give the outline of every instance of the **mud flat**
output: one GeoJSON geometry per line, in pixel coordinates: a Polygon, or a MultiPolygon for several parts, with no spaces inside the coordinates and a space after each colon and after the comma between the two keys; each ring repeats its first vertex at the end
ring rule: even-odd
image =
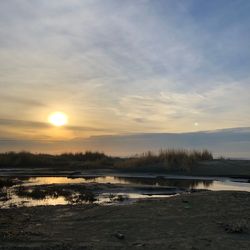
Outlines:
{"type": "Polygon", "coordinates": [[[220,191],[216,192],[205,192],[179,195],[166,199],[143,200],[129,205],[117,206],[102,206],[94,204],[75,206],[70,205],[58,206],[23,207],[19,208],[1,209],[0,214],[0,249],[249,249],[250,243],[250,232],[249,228],[250,216],[250,194],[246,192],[220,191]]]}

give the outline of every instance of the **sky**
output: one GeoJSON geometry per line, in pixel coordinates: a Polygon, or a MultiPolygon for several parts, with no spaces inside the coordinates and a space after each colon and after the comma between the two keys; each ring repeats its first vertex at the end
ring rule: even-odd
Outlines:
{"type": "Polygon", "coordinates": [[[0,140],[69,140],[77,138],[86,138],[99,135],[118,135],[142,133],[179,133],[239,127],[250,127],[250,1],[245,0],[67,0],[10,0],[0,1],[0,140]],[[68,125],[58,128],[48,123],[48,116],[57,110],[68,115],[68,125]]]}

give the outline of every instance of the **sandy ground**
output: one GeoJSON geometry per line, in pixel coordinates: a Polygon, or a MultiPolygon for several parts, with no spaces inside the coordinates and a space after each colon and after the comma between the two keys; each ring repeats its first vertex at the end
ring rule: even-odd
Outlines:
{"type": "Polygon", "coordinates": [[[250,249],[250,232],[249,228],[250,216],[250,194],[245,192],[202,192],[200,193],[186,194],[162,200],[153,200],[141,201],[131,205],[113,206],[84,205],[80,206],[55,206],[5,209],[0,210],[0,249],[194,249],[250,249]],[[244,232],[234,233],[235,229],[242,228],[244,232]]]}

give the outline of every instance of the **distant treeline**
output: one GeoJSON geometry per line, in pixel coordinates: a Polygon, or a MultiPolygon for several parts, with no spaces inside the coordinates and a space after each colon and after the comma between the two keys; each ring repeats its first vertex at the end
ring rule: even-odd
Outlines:
{"type": "Polygon", "coordinates": [[[56,167],[89,168],[87,169],[96,168],[113,168],[137,170],[141,170],[145,168],[161,168],[171,170],[189,170],[197,163],[201,161],[206,161],[213,160],[213,154],[207,150],[200,151],[196,150],[189,151],[187,150],[161,150],[157,155],[149,151],[149,152],[131,157],[123,158],[108,156],[104,153],[87,151],[84,153],[65,153],[57,155],[43,154],[35,154],[28,152],[14,152],[0,153],[0,167],[56,167]]]}

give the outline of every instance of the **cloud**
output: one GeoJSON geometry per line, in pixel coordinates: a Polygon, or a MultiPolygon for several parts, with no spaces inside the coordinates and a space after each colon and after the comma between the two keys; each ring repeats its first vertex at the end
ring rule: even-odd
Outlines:
{"type": "Polygon", "coordinates": [[[213,125],[214,121],[218,122],[219,126],[230,127],[230,124],[242,123],[243,126],[249,124],[250,120],[250,117],[246,115],[248,107],[245,103],[249,103],[249,92],[246,92],[246,88],[240,86],[236,83],[229,83],[225,86],[223,84],[201,93],[195,91],[191,91],[184,93],[162,91],[158,94],[144,95],[131,95],[125,96],[121,99],[117,108],[120,115],[124,115],[128,120],[132,120],[139,121],[143,118],[144,123],[157,124],[159,132],[164,128],[173,129],[167,124],[174,124],[175,128],[182,132],[183,130],[182,126],[178,127],[179,124],[186,123],[186,128],[193,130],[193,125],[198,121],[204,130],[208,124],[215,129],[217,128],[217,124],[213,125]]]}
{"type": "Polygon", "coordinates": [[[5,103],[9,103],[17,105],[34,106],[42,107],[47,105],[46,104],[37,100],[31,99],[26,97],[22,97],[10,95],[0,95],[1,101],[5,103]]]}
{"type": "MultiPolygon", "coordinates": [[[[247,113],[250,98],[249,93],[250,84],[249,77],[250,55],[248,47],[250,42],[248,9],[250,3],[244,2],[211,1],[202,4],[198,1],[146,1],[98,0],[46,1],[10,0],[0,2],[0,65],[0,78],[1,96],[0,117],[10,117],[17,120],[21,117],[26,120],[41,122],[48,113],[61,108],[73,117],[72,130],[81,132],[101,127],[103,132],[136,131],[146,132],[153,131],[186,131],[194,129],[193,124],[197,121],[202,129],[212,129],[220,127],[245,126],[249,124],[247,113]]],[[[38,130],[39,124],[33,124],[38,130]]]]}
{"type": "MultiPolygon", "coordinates": [[[[11,126],[16,127],[31,128],[35,129],[44,128],[48,128],[52,126],[52,125],[49,124],[44,122],[28,121],[22,120],[4,119],[0,119],[0,126],[11,126]]],[[[77,131],[105,131],[105,129],[92,127],[76,126],[65,126],[66,129],[77,131]]]]}
{"type": "Polygon", "coordinates": [[[102,151],[108,154],[123,156],[133,155],[151,150],[156,152],[161,149],[172,148],[198,149],[205,148],[212,151],[216,157],[224,156],[228,157],[249,158],[250,144],[250,127],[245,128],[237,128],[212,131],[208,131],[189,133],[149,133],[109,136],[94,136],[87,138],[80,138],[69,140],[26,140],[4,138],[0,139],[0,152],[4,151],[13,150],[17,151],[24,150],[28,150],[34,152],[47,152],[51,153],[74,152],[89,150],[97,150],[102,151]]]}
{"type": "Polygon", "coordinates": [[[49,124],[40,122],[30,121],[19,120],[5,119],[0,119],[0,126],[7,126],[22,127],[39,128],[45,128],[49,127],[49,124]]]}
{"type": "MultiPolygon", "coordinates": [[[[34,81],[45,80],[43,76],[57,79],[78,80],[92,79],[97,77],[106,78],[113,88],[117,85],[122,88],[123,81],[139,81],[149,78],[153,79],[167,76],[171,79],[179,80],[184,77],[190,78],[194,72],[204,66],[213,67],[205,63],[211,59],[203,55],[203,46],[195,34],[196,26],[189,15],[179,5],[167,4],[158,5],[146,1],[128,1],[124,5],[120,0],[118,4],[112,0],[107,3],[100,1],[93,1],[93,5],[87,1],[61,2],[41,4],[37,1],[31,2],[25,1],[21,4],[17,1],[10,1],[10,5],[4,4],[6,9],[16,14],[14,20],[2,17],[3,21],[11,32],[5,31],[2,37],[13,42],[12,47],[4,47],[7,53],[2,55],[5,61],[10,63],[18,69],[14,74],[27,78],[27,65],[32,66],[28,69],[34,72],[34,81]],[[54,67],[62,69],[58,72],[54,71],[54,67]],[[164,16],[159,8],[164,8],[164,16]],[[23,50],[17,50],[21,45],[23,50]],[[119,8],[121,3],[124,8],[119,8]],[[12,54],[12,59],[7,56],[12,54]]],[[[203,34],[202,28],[197,31],[203,34]]]]}

